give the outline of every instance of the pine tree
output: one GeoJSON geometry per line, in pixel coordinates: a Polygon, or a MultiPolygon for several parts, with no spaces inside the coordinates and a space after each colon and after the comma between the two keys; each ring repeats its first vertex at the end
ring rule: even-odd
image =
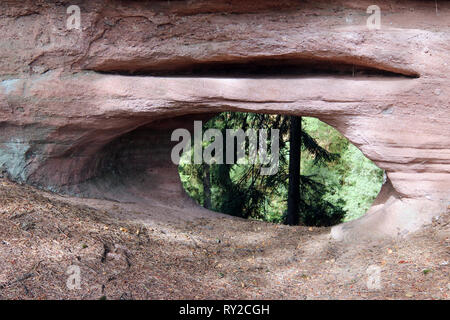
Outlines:
{"type": "Polygon", "coordinates": [[[287,204],[288,204],[286,219],[286,223],[289,225],[298,225],[300,214],[300,198],[301,194],[300,189],[300,179],[301,157],[301,127],[302,117],[291,116],[290,132],[289,167],[289,183],[287,204]]]}

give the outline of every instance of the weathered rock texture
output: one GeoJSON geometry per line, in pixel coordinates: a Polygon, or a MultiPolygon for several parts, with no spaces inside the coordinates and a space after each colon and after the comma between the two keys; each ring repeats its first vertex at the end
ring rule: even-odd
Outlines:
{"type": "Polygon", "coordinates": [[[293,114],[317,117],[335,127],[361,149],[365,155],[386,171],[389,179],[369,213],[362,219],[333,228],[332,234],[337,239],[404,234],[417,228],[447,210],[450,198],[450,119],[449,115],[450,53],[450,2],[416,1],[378,2],[382,14],[380,30],[369,30],[366,26],[368,1],[224,1],[3,1],[0,6],[0,166],[12,179],[50,190],[89,197],[100,197],[123,201],[157,201],[181,207],[186,204],[176,168],[170,161],[170,134],[175,127],[192,127],[194,119],[207,119],[213,113],[230,110],[293,114]],[[81,7],[81,30],[66,29],[67,7],[74,4],[81,7]]]}

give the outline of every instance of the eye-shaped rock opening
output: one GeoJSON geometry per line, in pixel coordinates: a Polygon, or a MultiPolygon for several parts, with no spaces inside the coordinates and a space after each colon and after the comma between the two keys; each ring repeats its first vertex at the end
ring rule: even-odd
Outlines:
{"type": "MultiPolygon", "coordinates": [[[[217,181],[216,186],[212,182],[212,206],[206,207],[203,191],[205,180],[192,174],[195,169],[202,168],[203,164],[189,166],[177,165],[172,158],[174,147],[181,142],[171,136],[176,129],[186,129],[194,140],[194,122],[208,124],[221,115],[216,113],[200,113],[175,116],[152,121],[144,119],[130,121],[127,128],[111,130],[106,126],[90,133],[70,150],[47,162],[49,169],[41,171],[52,177],[65,180],[54,180],[55,191],[61,192],[81,197],[111,200],[124,203],[131,203],[201,210],[201,206],[222,213],[245,217],[253,217],[244,210],[240,212],[226,209],[227,204],[217,201],[236,186],[228,186],[219,191],[217,186],[222,182],[211,174],[210,181],[217,181]]],[[[314,118],[307,118],[307,132],[329,151],[336,153],[338,148],[341,153],[337,159],[327,163],[315,164],[313,155],[303,149],[302,173],[305,177],[324,186],[321,197],[305,199],[312,211],[321,212],[332,209],[343,214],[339,219],[334,219],[332,224],[356,218],[364,213],[370,207],[382,184],[382,170],[377,167],[335,129],[314,118]]],[[[262,196],[258,201],[262,201],[260,208],[264,214],[252,218],[276,222],[282,222],[286,201],[282,195],[284,190],[277,190],[281,193],[274,198],[262,196]]],[[[287,191],[287,169],[281,160],[279,178],[283,179],[276,187],[287,191]]],[[[245,166],[235,165],[232,172],[241,172],[245,166]]],[[[326,216],[315,225],[327,225],[326,216]]],[[[229,175],[230,181],[242,178],[235,175],[229,175]]],[[[284,147],[280,152],[285,158],[288,150],[284,147]]],[[[272,191],[266,191],[263,184],[259,186],[268,196],[272,191]]],[[[272,117],[288,117],[288,115],[271,114],[272,117]]],[[[313,225],[314,217],[310,215],[308,222],[313,225]]],[[[67,129],[59,132],[66,134],[71,130],[67,129]]],[[[251,113],[255,115],[268,116],[263,114],[251,113]]],[[[279,138],[286,140],[286,135],[279,138]]]]}
{"type": "MultiPolygon", "coordinates": [[[[198,122],[194,134],[188,136],[194,144],[183,149],[179,170],[184,189],[199,205],[207,209],[240,217],[279,223],[285,223],[287,214],[289,191],[289,182],[291,178],[290,153],[294,151],[290,148],[292,117],[285,115],[232,112],[224,112],[205,122],[198,122]],[[264,164],[258,161],[260,152],[267,154],[271,160],[264,164]],[[241,155],[246,162],[237,159],[240,146],[244,152],[241,155]],[[272,139],[275,133],[272,129],[277,129],[276,145],[272,139]],[[242,136],[238,138],[240,128],[242,136]],[[201,157],[197,156],[200,149],[201,157]],[[270,172],[269,167],[275,169],[270,172]],[[214,155],[214,160],[209,159],[214,155]]],[[[327,226],[359,218],[369,209],[377,196],[383,183],[383,171],[363,155],[359,149],[352,144],[334,128],[316,118],[302,117],[301,134],[295,137],[302,146],[299,150],[301,179],[300,183],[299,210],[300,224],[314,226],[327,226]]]]}

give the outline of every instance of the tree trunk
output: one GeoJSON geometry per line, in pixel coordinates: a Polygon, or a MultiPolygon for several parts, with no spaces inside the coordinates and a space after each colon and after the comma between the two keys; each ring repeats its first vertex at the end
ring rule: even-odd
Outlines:
{"type": "Polygon", "coordinates": [[[291,225],[299,225],[299,219],[300,185],[300,172],[301,150],[301,125],[302,117],[295,116],[291,116],[290,133],[289,167],[289,178],[288,201],[288,209],[286,219],[286,224],[291,225]]]}
{"type": "Polygon", "coordinates": [[[207,209],[211,209],[212,208],[211,197],[211,189],[210,170],[210,165],[206,164],[203,165],[204,169],[203,181],[204,197],[204,202],[203,206],[207,209]]]}

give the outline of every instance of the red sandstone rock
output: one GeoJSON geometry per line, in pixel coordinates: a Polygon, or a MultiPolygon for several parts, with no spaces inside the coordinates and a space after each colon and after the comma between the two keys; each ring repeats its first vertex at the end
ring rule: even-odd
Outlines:
{"type": "Polygon", "coordinates": [[[450,3],[440,3],[437,12],[434,2],[401,1],[393,4],[383,1],[381,30],[368,30],[366,23],[368,2],[326,1],[299,3],[295,1],[217,1],[153,2],[86,1],[81,6],[81,30],[66,30],[68,2],[9,1],[0,5],[0,82],[0,165],[13,179],[51,190],[84,196],[109,198],[121,201],[159,201],[181,206],[185,201],[176,168],[170,161],[170,132],[177,127],[191,127],[194,119],[206,119],[213,113],[228,110],[268,112],[314,116],[334,126],[381,168],[386,170],[389,179],[379,198],[366,216],[354,222],[335,227],[332,232],[334,238],[343,239],[405,234],[430,221],[431,217],[445,212],[450,200],[450,121],[449,112],[450,3]],[[214,71],[237,67],[267,69],[266,77],[228,75],[216,78],[214,71]],[[273,69],[286,67],[298,72],[288,76],[273,75],[273,69]],[[190,76],[174,77],[168,75],[193,72],[190,76]]]}

